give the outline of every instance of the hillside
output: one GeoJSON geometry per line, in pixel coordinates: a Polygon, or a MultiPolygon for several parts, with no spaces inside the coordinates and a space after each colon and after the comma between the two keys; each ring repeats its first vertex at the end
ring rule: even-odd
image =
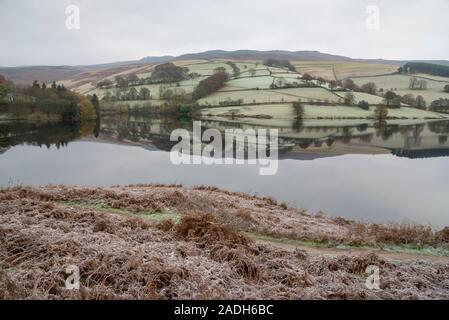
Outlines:
{"type": "MultiPolygon", "coordinates": [[[[94,65],[78,66],[33,66],[11,67],[0,67],[0,73],[18,84],[29,84],[35,80],[49,82],[56,80],[62,80],[83,72],[101,69],[115,68],[133,65],[143,65],[164,63],[169,61],[225,59],[230,60],[257,60],[262,61],[270,58],[305,61],[340,61],[390,65],[401,65],[408,61],[400,61],[377,59],[357,59],[339,55],[335,55],[324,53],[317,51],[294,51],[276,50],[268,51],[246,50],[229,51],[219,50],[212,50],[203,52],[185,54],[178,56],[153,56],[145,57],[139,60],[114,62],[94,65]]],[[[445,65],[449,65],[449,61],[445,60],[432,61],[427,59],[426,62],[445,65]]]]}
{"type": "MultiPolygon", "coordinates": [[[[374,119],[375,107],[384,103],[384,93],[391,87],[381,86],[386,89],[372,94],[346,88],[343,82],[336,82],[334,76],[345,79],[355,76],[365,80],[361,83],[357,81],[361,88],[367,82],[386,77],[403,77],[408,84],[408,77],[397,74],[397,66],[355,62],[339,62],[329,61],[311,65],[309,62],[292,61],[289,68],[268,66],[258,61],[248,60],[179,60],[170,65],[184,71],[185,75],[175,81],[168,81],[161,79],[154,79],[155,70],[164,65],[130,65],[119,68],[112,68],[84,73],[63,81],[64,85],[86,94],[95,94],[102,100],[103,111],[126,112],[171,113],[184,109],[187,113],[193,105],[199,106],[203,116],[215,116],[245,118],[292,119],[296,117],[292,105],[298,102],[305,104],[303,118],[326,119],[374,119]],[[220,86],[199,97],[195,97],[198,86],[218,72],[227,73],[227,80],[220,86]],[[365,101],[372,106],[362,109],[356,106],[361,101],[365,101]],[[325,77],[322,71],[331,66],[331,77],[325,77]],[[345,101],[349,92],[354,101],[345,101]]],[[[440,114],[412,108],[405,104],[389,112],[389,119],[441,119],[447,117],[440,114]]],[[[443,91],[444,81],[439,81],[427,91],[433,95],[425,97],[446,97],[443,91]]]]}

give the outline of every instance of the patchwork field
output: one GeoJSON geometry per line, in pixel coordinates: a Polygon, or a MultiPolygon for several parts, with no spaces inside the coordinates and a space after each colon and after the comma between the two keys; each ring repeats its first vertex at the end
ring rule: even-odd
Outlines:
{"type": "Polygon", "coordinates": [[[212,94],[205,98],[199,100],[198,103],[204,106],[208,105],[217,106],[221,103],[229,101],[236,101],[240,99],[243,101],[243,104],[259,103],[273,103],[294,102],[299,100],[304,101],[315,101],[319,100],[321,101],[328,100],[331,102],[338,102],[343,99],[327,90],[322,88],[315,88],[296,88],[282,89],[260,90],[221,91],[212,94]]]}
{"type": "Polygon", "coordinates": [[[428,104],[433,101],[440,98],[449,98],[449,93],[444,92],[443,89],[447,83],[430,79],[433,76],[429,76],[429,79],[425,79],[427,81],[428,89],[426,90],[413,90],[409,89],[409,85],[411,77],[407,75],[403,75],[395,74],[397,75],[392,75],[372,77],[358,77],[353,79],[356,84],[360,86],[366,83],[370,82],[374,82],[379,89],[384,89],[384,91],[391,90],[400,95],[411,94],[415,96],[422,95],[428,104]]]}
{"type": "MultiPolygon", "coordinates": [[[[161,106],[165,103],[160,93],[168,89],[181,96],[191,94],[201,81],[214,74],[217,68],[223,68],[231,77],[222,88],[196,101],[202,107],[221,107],[225,105],[236,105],[231,109],[242,115],[270,117],[276,119],[292,118],[291,103],[299,101],[306,103],[324,104],[321,106],[306,106],[305,118],[328,118],[332,119],[361,118],[373,118],[374,109],[366,111],[356,107],[343,106],[346,91],[329,91],[329,83],[318,83],[315,79],[309,82],[302,80],[302,74],[308,73],[316,77],[322,77],[329,80],[351,78],[359,86],[371,81],[384,91],[392,90],[399,95],[409,94],[422,95],[428,104],[439,98],[449,98],[449,93],[443,92],[443,87],[449,82],[448,78],[419,74],[420,79],[427,79],[428,90],[409,90],[410,75],[391,74],[397,71],[397,65],[339,61],[294,61],[297,72],[290,71],[286,68],[268,67],[257,61],[193,60],[191,61],[176,61],[176,65],[188,68],[188,73],[198,73],[199,77],[174,83],[139,85],[131,86],[139,91],[142,87],[149,90],[151,98],[146,100],[121,100],[109,104],[113,106],[130,106],[130,108],[146,106],[161,106]],[[236,76],[233,64],[240,70],[236,76]],[[329,103],[340,106],[323,106],[329,103]]],[[[96,82],[106,79],[114,80],[117,75],[125,77],[134,73],[141,79],[149,77],[156,65],[134,65],[87,72],[72,77],[62,82],[66,85],[86,94],[95,94],[101,99],[108,95],[116,96],[119,91],[127,93],[132,87],[103,89],[95,88],[96,82]]],[[[438,118],[442,115],[408,108],[390,109],[389,118],[414,118],[418,119],[429,118],[438,118]]],[[[381,104],[385,101],[383,97],[360,92],[352,92],[357,103],[363,100],[372,105],[381,104]]],[[[225,107],[206,112],[229,112],[225,107]]]]}
{"type": "Polygon", "coordinates": [[[316,77],[322,77],[327,80],[340,80],[352,77],[381,75],[393,73],[397,71],[399,65],[379,64],[338,61],[328,61],[324,62],[310,61],[294,61],[293,64],[300,73],[308,73],[316,77]]]}

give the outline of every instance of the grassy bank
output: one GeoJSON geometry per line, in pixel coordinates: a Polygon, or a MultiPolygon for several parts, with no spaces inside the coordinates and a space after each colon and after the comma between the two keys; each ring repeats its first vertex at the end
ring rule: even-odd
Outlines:
{"type": "Polygon", "coordinates": [[[437,232],[424,226],[384,225],[370,225],[344,219],[309,214],[303,210],[289,207],[270,198],[263,198],[206,187],[187,189],[180,186],[143,185],[137,186],[106,188],[81,188],[58,186],[39,188],[17,187],[0,190],[0,298],[77,299],[383,299],[403,298],[448,299],[448,262],[432,260],[429,255],[444,257],[449,240],[447,229],[437,232]],[[81,291],[69,291],[64,288],[66,265],[79,266],[81,278],[81,291]],[[366,269],[370,264],[381,268],[381,290],[369,290],[365,287],[366,269]],[[388,259],[385,252],[393,251],[412,254],[414,258],[388,259]],[[328,254],[321,250],[339,250],[338,254],[328,254]]]}

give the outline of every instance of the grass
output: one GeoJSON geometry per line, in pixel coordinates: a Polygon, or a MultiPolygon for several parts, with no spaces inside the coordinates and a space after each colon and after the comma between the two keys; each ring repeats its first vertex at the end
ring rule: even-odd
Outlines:
{"type": "Polygon", "coordinates": [[[292,62],[298,71],[302,73],[308,73],[316,77],[322,77],[328,80],[341,80],[349,77],[372,76],[392,73],[397,71],[398,66],[392,65],[354,62],[336,61],[296,61],[292,62]]]}
{"type": "Polygon", "coordinates": [[[174,212],[151,212],[147,211],[135,212],[129,210],[123,209],[119,209],[106,206],[99,204],[93,204],[77,201],[58,201],[58,203],[68,206],[85,209],[91,209],[103,212],[111,213],[129,216],[137,216],[145,219],[157,221],[171,220],[175,223],[179,222],[181,218],[181,214],[174,212]]]}
{"type": "Polygon", "coordinates": [[[201,75],[202,76],[209,76],[213,74],[215,69],[220,67],[225,68],[228,73],[232,75],[232,69],[229,65],[224,62],[208,62],[206,63],[201,63],[197,64],[185,65],[189,70],[190,73],[197,73],[201,75]]]}
{"type": "Polygon", "coordinates": [[[244,104],[259,103],[271,103],[294,102],[300,99],[303,101],[310,101],[325,100],[327,99],[331,102],[338,102],[341,98],[325,89],[321,88],[289,88],[287,89],[259,90],[244,90],[223,92],[223,91],[214,93],[198,101],[200,105],[211,105],[215,106],[222,102],[229,100],[235,101],[241,99],[242,99],[244,104]]]}

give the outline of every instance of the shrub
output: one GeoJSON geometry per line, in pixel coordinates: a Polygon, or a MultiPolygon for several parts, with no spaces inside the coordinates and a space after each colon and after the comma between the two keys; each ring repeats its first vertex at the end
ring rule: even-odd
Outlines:
{"type": "Polygon", "coordinates": [[[359,107],[364,110],[369,110],[369,103],[366,101],[363,100],[358,103],[358,107],[359,107]]]}

